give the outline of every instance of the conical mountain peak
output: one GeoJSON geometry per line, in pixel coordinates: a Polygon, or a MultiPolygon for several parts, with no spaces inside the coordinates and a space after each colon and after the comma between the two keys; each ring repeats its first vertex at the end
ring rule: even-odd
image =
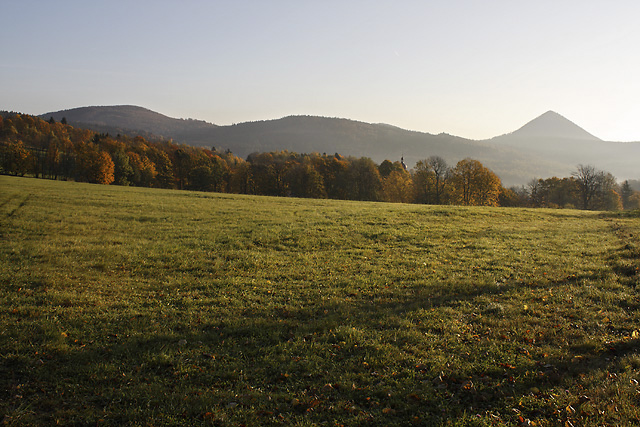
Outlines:
{"type": "Polygon", "coordinates": [[[573,139],[592,140],[601,140],[561,115],[553,111],[547,111],[547,112],[529,122],[519,129],[512,133],[513,136],[522,137],[548,137],[573,139]]]}

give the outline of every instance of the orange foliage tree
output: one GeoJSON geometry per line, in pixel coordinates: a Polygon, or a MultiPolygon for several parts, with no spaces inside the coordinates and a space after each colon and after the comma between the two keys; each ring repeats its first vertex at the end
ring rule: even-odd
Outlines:
{"type": "Polygon", "coordinates": [[[92,142],[87,144],[78,144],[76,151],[76,159],[77,179],[92,183],[103,184],[108,185],[115,181],[114,173],[115,169],[114,163],[110,155],[106,152],[101,150],[92,142]]]}

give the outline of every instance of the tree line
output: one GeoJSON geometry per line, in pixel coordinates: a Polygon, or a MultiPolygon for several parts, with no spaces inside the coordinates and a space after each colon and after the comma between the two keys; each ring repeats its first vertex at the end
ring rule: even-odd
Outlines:
{"type": "Polygon", "coordinates": [[[441,157],[433,156],[420,161],[409,171],[402,161],[385,160],[380,165],[365,157],[358,158],[314,153],[302,154],[285,151],[252,154],[243,160],[229,151],[187,146],[167,141],[152,141],[142,137],[112,136],[70,126],[65,121],[45,120],[33,116],[14,113],[0,114],[0,173],[95,183],[261,195],[411,203],[498,206],[563,207],[587,209],[636,209],[640,207],[640,195],[626,182],[619,186],[612,175],[589,166],[580,165],[571,177],[532,180],[527,187],[504,189],[498,176],[475,159],[463,159],[451,167],[441,157]]]}

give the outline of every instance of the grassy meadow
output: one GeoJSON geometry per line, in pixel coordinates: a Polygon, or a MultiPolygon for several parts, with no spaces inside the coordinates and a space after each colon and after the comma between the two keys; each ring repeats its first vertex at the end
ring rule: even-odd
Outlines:
{"type": "Polygon", "coordinates": [[[94,185],[0,176],[0,419],[7,425],[297,425],[464,425],[563,426],[640,424],[640,288],[640,215],[559,210],[451,207],[258,197],[94,185]]]}

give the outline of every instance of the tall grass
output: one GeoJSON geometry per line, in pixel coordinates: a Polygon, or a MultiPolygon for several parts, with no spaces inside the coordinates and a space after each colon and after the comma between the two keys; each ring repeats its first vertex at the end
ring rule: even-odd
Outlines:
{"type": "Polygon", "coordinates": [[[640,421],[639,293],[638,282],[640,218],[591,212],[487,208],[467,208],[238,196],[0,177],[0,411],[7,425],[90,424],[115,425],[637,425],[640,421]]]}

